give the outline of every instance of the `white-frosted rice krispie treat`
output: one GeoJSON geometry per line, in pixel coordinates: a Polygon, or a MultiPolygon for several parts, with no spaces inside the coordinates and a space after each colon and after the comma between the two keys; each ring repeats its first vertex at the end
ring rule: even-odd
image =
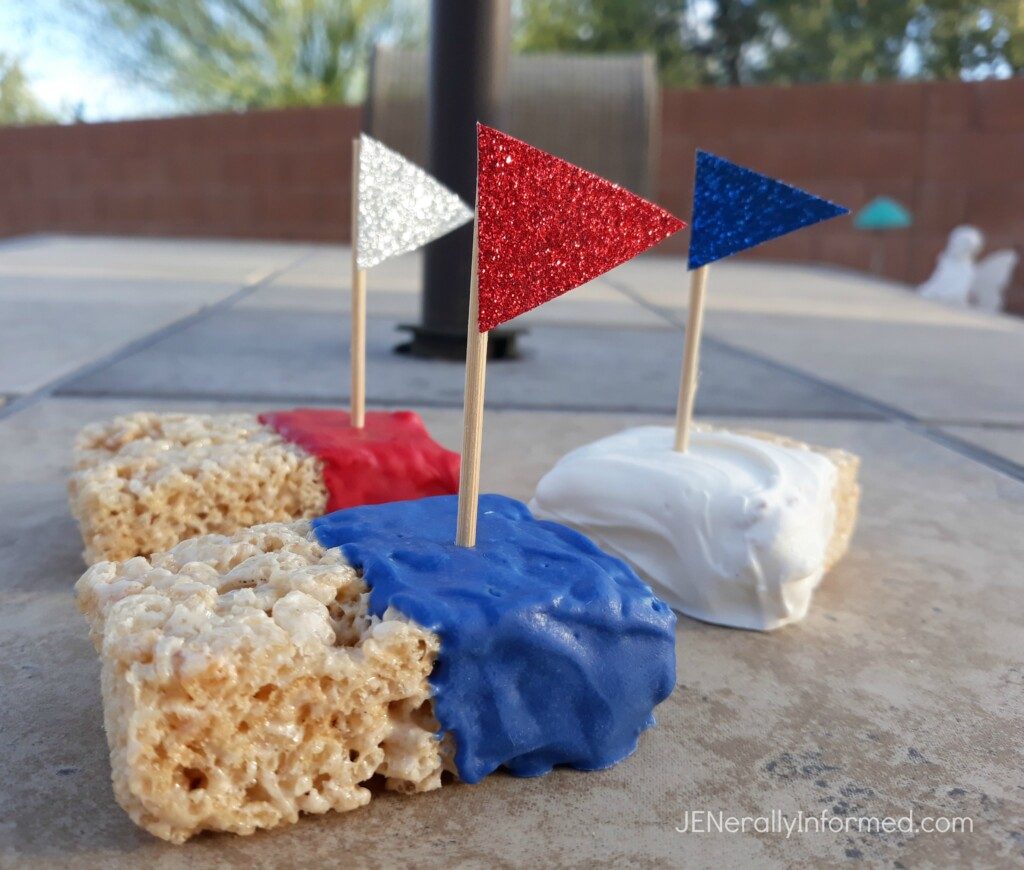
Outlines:
{"type": "Polygon", "coordinates": [[[70,507],[81,528],[86,563],[106,559],[119,561],[167,549],[183,539],[206,533],[229,533],[258,523],[285,522],[322,515],[328,500],[319,459],[284,438],[251,414],[196,414],[140,412],[84,427],[75,440],[75,469],[69,482],[70,507]]]}
{"type": "Polygon", "coordinates": [[[538,517],[562,522],[585,533],[607,551],[624,559],[678,611],[708,622],[747,629],[772,630],[804,619],[821,579],[848,550],[859,510],[858,457],[844,450],[823,448],[769,433],[697,425],[687,452],[674,450],[674,431],[665,425],[631,428],[574,450],[562,457],[539,482],[531,507],[538,517]]]}
{"type": "MultiPolygon", "coordinates": [[[[307,522],[262,525],[228,536],[210,535],[190,540],[154,557],[96,564],[77,582],[78,603],[90,622],[92,638],[101,656],[104,712],[115,796],[134,821],[157,836],[178,843],[203,830],[245,833],[297,820],[299,812],[347,811],[370,802],[371,792],[363,783],[378,774],[390,789],[412,793],[439,787],[447,756],[437,735],[428,680],[439,646],[438,637],[389,609],[380,619],[368,615],[368,589],[358,573],[318,543],[307,522]]],[[[155,492],[190,492],[188,483],[161,485],[158,462],[152,457],[155,492]]],[[[219,424],[210,428],[223,443],[231,441],[232,429],[219,424]]],[[[188,444],[187,433],[156,433],[176,445],[188,444]]],[[[246,417],[231,417],[235,432],[245,428],[246,417]]],[[[282,470],[278,489],[289,477],[282,470]]]]}

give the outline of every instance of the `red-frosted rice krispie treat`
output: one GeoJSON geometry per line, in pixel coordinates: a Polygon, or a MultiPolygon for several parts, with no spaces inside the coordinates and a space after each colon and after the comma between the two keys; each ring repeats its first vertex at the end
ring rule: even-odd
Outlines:
{"type": "Polygon", "coordinates": [[[164,550],[189,537],[209,533],[228,533],[260,523],[310,518],[340,508],[456,492],[458,484],[458,456],[433,442],[419,417],[408,411],[368,413],[364,429],[350,428],[347,413],[320,409],[300,409],[261,415],[243,414],[135,413],[84,427],[75,441],[75,468],[69,483],[70,508],[81,529],[85,561],[123,560],[164,550]]]}

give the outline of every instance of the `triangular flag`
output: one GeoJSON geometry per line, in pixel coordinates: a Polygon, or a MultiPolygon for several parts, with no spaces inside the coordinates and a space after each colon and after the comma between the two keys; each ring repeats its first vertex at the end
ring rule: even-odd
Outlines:
{"type": "Polygon", "coordinates": [[[368,269],[394,256],[410,252],[466,223],[473,217],[473,212],[460,198],[423,170],[373,138],[362,133],[360,139],[358,189],[357,265],[359,269],[368,269]]]}
{"type": "Polygon", "coordinates": [[[848,209],[704,151],[698,151],[697,155],[689,259],[689,269],[694,269],[798,229],[848,213],[848,209]]]}
{"type": "Polygon", "coordinates": [[[647,250],[685,225],[665,210],[596,175],[490,127],[478,124],[478,172],[477,209],[479,329],[483,333],[592,279],[647,250]]]}

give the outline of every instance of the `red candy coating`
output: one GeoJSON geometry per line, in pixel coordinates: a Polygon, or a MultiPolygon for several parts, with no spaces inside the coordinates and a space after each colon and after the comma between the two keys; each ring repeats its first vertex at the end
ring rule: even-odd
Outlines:
{"type": "Polygon", "coordinates": [[[576,287],[633,258],[684,227],[684,223],[670,213],[615,184],[493,128],[478,124],[478,178],[477,203],[479,330],[483,333],[576,287]]]}
{"type": "Polygon", "coordinates": [[[348,411],[301,408],[290,411],[265,413],[259,416],[260,422],[273,428],[284,438],[319,458],[323,465],[323,479],[328,492],[327,512],[363,505],[383,503],[456,493],[459,489],[459,455],[444,448],[432,439],[419,415],[411,411],[383,412],[366,412],[364,429],[352,429],[348,411]]]}

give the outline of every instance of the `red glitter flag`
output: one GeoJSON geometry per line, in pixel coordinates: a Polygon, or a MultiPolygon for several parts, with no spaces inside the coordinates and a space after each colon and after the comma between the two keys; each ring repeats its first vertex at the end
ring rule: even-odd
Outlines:
{"type": "Polygon", "coordinates": [[[484,332],[579,286],[647,250],[686,225],[665,210],[596,175],[490,127],[478,123],[478,177],[477,204],[479,331],[484,332]]]}

